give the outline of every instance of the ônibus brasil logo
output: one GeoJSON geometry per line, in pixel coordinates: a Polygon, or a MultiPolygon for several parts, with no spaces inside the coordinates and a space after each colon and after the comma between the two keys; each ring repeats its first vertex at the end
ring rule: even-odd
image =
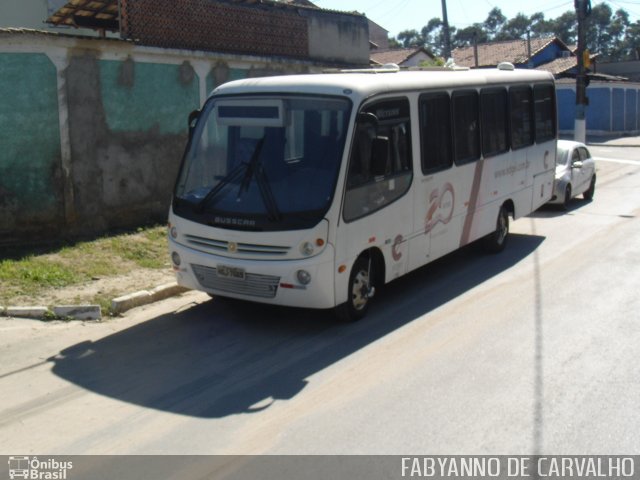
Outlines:
{"type": "Polygon", "coordinates": [[[8,461],[9,471],[9,476],[11,480],[18,479],[45,480],[67,480],[67,471],[73,468],[73,462],[67,461],[59,461],[54,459],[48,458],[44,460],[39,460],[38,457],[20,456],[10,456],[8,461]]]}

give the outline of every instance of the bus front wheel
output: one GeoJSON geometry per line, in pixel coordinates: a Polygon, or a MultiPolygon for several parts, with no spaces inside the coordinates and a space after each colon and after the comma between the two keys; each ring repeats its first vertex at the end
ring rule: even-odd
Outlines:
{"type": "Polygon", "coordinates": [[[361,256],[356,260],[350,274],[348,286],[348,297],[346,302],[336,307],[336,313],[339,319],[349,322],[357,321],[365,316],[369,308],[370,303],[375,291],[373,284],[373,271],[371,259],[367,256],[361,256]]]}

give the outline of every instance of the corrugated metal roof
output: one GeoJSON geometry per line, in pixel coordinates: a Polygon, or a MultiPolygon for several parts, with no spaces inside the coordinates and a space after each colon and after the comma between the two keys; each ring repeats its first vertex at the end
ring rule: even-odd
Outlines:
{"type": "Polygon", "coordinates": [[[0,28],[0,35],[29,35],[46,36],[57,37],[74,38],[86,40],[92,40],[124,42],[129,42],[131,41],[118,38],[91,36],[77,34],[71,33],[67,30],[58,32],[50,30],[43,30],[24,28],[13,28],[0,28]]]}
{"type": "Polygon", "coordinates": [[[71,0],[49,17],[45,22],[57,25],[61,25],[117,31],[119,28],[119,8],[117,0],[71,0]]]}

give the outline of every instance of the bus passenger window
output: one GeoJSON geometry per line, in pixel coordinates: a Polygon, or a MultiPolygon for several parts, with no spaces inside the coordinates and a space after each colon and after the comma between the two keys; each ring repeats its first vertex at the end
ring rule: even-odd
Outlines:
{"type": "Polygon", "coordinates": [[[476,91],[469,91],[467,92],[459,92],[454,93],[452,98],[453,104],[453,118],[454,130],[455,160],[458,165],[476,161],[480,156],[480,142],[479,121],[478,95],[476,91]]]}
{"type": "Polygon", "coordinates": [[[514,87],[510,89],[510,122],[512,141],[512,149],[517,149],[532,145],[534,140],[533,135],[533,107],[532,92],[531,87],[514,87]]]}
{"type": "Polygon", "coordinates": [[[552,85],[535,85],[534,90],[535,132],[536,142],[540,143],[546,141],[556,138],[556,126],[555,93],[552,85]]]}
{"type": "Polygon", "coordinates": [[[509,148],[507,118],[507,94],[505,89],[484,89],[481,93],[482,150],[484,158],[506,152],[509,148]]]}
{"type": "Polygon", "coordinates": [[[347,190],[345,199],[344,218],[348,221],[362,217],[380,209],[404,195],[410,186],[412,175],[412,163],[409,104],[405,98],[401,100],[388,100],[368,105],[363,111],[363,115],[356,126],[349,163],[346,185],[347,190]]]}
{"type": "Polygon", "coordinates": [[[451,167],[453,162],[452,157],[451,114],[450,96],[446,93],[437,93],[422,96],[420,100],[420,126],[422,153],[422,169],[424,174],[433,173],[451,167]]]}

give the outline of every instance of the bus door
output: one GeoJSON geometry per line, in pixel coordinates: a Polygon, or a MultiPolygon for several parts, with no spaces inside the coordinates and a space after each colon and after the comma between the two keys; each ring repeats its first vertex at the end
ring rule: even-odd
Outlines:
{"type": "MultiPolygon", "coordinates": [[[[408,251],[407,240],[412,234],[413,201],[410,189],[413,177],[409,104],[406,98],[374,101],[365,106],[358,115],[348,168],[343,209],[343,222],[338,242],[337,259],[339,263],[353,261],[360,253],[373,247],[379,248],[384,255],[386,266],[386,281],[391,280],[407,272],[408,251]]],[[[336,288],[342,288],[337,282],[336,288]]]]}

